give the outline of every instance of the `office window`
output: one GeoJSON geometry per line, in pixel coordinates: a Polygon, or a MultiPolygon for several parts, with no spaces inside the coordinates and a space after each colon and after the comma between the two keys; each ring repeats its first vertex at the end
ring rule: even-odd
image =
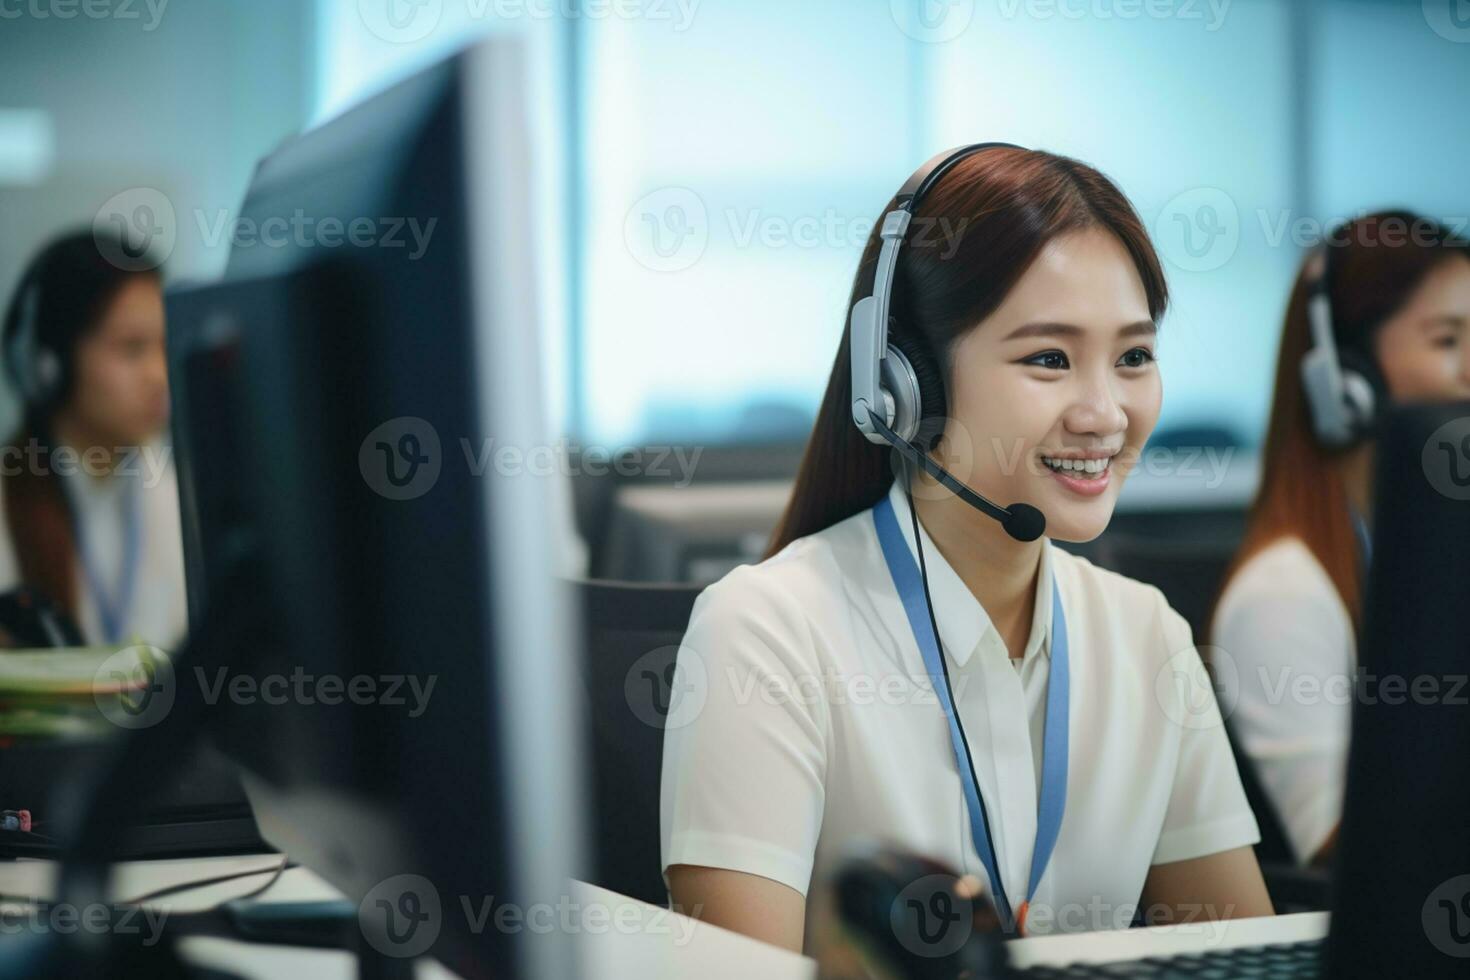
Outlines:
{"type": "Polygon", "coordinates": [[[0,185],[26,186],[40,183],[52,169],[55,155],[55,135],[53,123],[49,114],[39,109],[0,109],[0,185]]]}
{"type": "Polygon", "coordinates": [[[584,289],[580,311],[585,434],[591,442],[615,445],[635,440],[714,443],[804,437],[831,367],[862,242],[899,175],[922,150],[912,114],[914,43],[894,25],[887,3],[742,1],[698,4],[691,22],[609,19],[585,25],[581,171],[585,188],[584,289]]]}
{"type": "Polygon", "coordinates": [[[912,168],[940,147],[1001,138],[1078,157],[1113,177],[1138,208],[1164,260],[1174,299],[1159,343],[1166,390],[1161,429],[1211,425],[1253,445],[1264,429],[1284,303],[1311,228],[1366,208],[1400,203],[1450,217],[1468,212],[1454,152],[1466,142],[1458,86],[1425,92],[1419,78],[1470,77],[1470,31],[1433,5],[1360,0],[1325,5],[1272,0],[1141,4],[1039,0],[937,4],[927,0],[698,0],[693,2],[365,4],[319,0],[318,110],[321,116],[490,30],[516,30],[529,37],[539,70],[534,113],[546,165],[538,196],[548,400],[557,426],[587,443],[616,447],[638,442],[724,443],[804,438],[831,369],[861,246],[882,205],[912,168]],[[388,8],[413,14],[397,28],[377,22],[388,8]]]}
{"type": "Polygon", "coordinates": [[[1312,87],[1313,99],[1320,106],[1311,134],[1311,151],[1321,176],[1316,200],[1326,218],[1350,218],[1363,209],[1406,207],[1444,220],[1469,238],[1470,194],[1463,163],[1470,154],[1470,128],[1465,121],[1465,99],[1470,90],[1470,7],[1461,0],[1439,0],[1403,5],[1362,1],[1319,5],[1318,53],[1312,87]]]}
{"type": "Polygon", "coordinates": [[[934,48],[927,89],[932,113],[931,143],[936,146],[982,139],[1003,139],[1079,158],[1111,177],[1139,210],[1162,260],[1173,298],[1157,346],[1165,390],[1159,433],[1172,426],[1221,425],[1249,444],[1263,429],[1284,305],[1298,251],[1268,233],[1292,207],[1294,152],[1290,118],[1291,64],[1286,4],[1248,1],[1229,4],[1218,14],[1201,4],[1133,8],[1021,3],[987,6],[957,39],[934,48]],[[1071,16],[1076,9],[1114,11],[1112,16],[1071,16]]]}
{"type": "Polygon", "coordinates": [[[1163,341],[1167,384],[1164,424],[1226,420],[1247,441],[1263,423],[1271,365],[1290,263],[1241,222],[1288,206],[1293,150],[1288,124],[1289,57],[1285,6],[1277,3],[1236,3],[1223,20],[1045,17],[1046,5],[949,6],[947,14],[891,3],[704,4],[686,31],[663,24],[608,21],[588,30],[584,71],[587,127],[582,163],[587,199],[582,351],[587,430],[596,438],[711,441],[805,435],[831,366],[862,241],[889,195],[916,164],[944,145],[1003,138],[1080,157],[1113,176],[1157,233],[1176,298],[1163,341]],[[1190,256],[1176,221],[1206,222],[1233,220],[1235,235],[1211,256],[1190,256]],[[790,39],[810,34],[830,37],[821,47],[790,39]],[[852,64],[867,66],[853,85],[852,64]]]}

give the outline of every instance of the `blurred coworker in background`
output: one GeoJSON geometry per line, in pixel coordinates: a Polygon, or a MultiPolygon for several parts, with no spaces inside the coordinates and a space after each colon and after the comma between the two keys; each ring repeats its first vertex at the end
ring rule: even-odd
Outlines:
{"type": "Polygon", "coordinates": [[[130,254],[122,244],[88,230],[57,239],[40,252],[26,270],[6,311],[3,329],[5,370],[23,402],[23,422],[0,456],[0,590],[24,585],[56,603],[72,618],[88,644],[146,642],[169,648],[181,638],[187,625],[177,485],[168,446],[162,439],[169,412],[161,276],[155,267],[130,272],[107,258],[130,254]]]}
{"type": "Polygon", "coordinates": [[[1241,688],[1231,728],[1253,764],[1300,862],[1321,861],[1331,855],[1340,815],[1356,666],[1356,631],[1361,625],[1362,585],[1371,547],[1373,418],[1385,401],[1470,399],[1470,250],[1436,223],[1407,212],[1383,212],[1358,219],[1338,229],[1305,262],[1287,306],[1260,485],[1240,550],[1227,570],[1209,630],[1217,655],[1231,657],[1241,688]],[[1302,367],[1314,343],[1310,309],[1316,295],[1320,330],[1331,331],[1342,367],[1361,376],[1373,405],[1334,418],[1330,399],[1312,398],[1302,367]],[[1298,678],[1312,678],[1315,695],[1293,696],[1298,678]]]}

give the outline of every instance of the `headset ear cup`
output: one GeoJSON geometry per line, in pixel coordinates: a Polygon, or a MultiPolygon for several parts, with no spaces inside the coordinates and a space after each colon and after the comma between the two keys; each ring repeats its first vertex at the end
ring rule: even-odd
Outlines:
{"type": "Polygon", "coordinates": [[[943,431],[947,414],[947,402],[944,377],[937,360],[922,339],[908,335],[896,328],[896,322],[890,317],[890,346],[895,347],[904,355],[912,369],[920,395],[918,428],[913,441],[927,452],[936,446],[943,431]]]}
{"type": "Polygon", "coordinates": [[[1339,351],[1339,361],[1342,367],[1344,395],[1349,404],[1354,430],[1360,435],[1366,435],[1374,426],[1381,407],[1387,399],[1386,385],[1374,359],[1355,349],[1349,348],[1339,351]]]}
{"type": "Polygon", "coordinates": [[[35,387],[35,400],[41,404],[49,403],[55,396],[61,381],[62,369],[61,359],[51,348],[42,346],[35,351],[33,369],[33,383],[35,387]]]}

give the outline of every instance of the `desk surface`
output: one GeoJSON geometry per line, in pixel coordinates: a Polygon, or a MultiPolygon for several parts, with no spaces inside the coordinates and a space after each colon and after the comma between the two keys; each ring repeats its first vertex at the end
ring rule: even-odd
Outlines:
{"type": "MultiPolygon", "coordinates": [[[[784,980],[811,980],[817,975],[814,962],[716,927],[577,881],[571,898],[586,910],[597,910],[601,928],[588,927],[578,937],[588,976],[645,980],[694,976],[704,980],[758,976],[784,980]]],[[[1123,960],[1147,956],[1319,938],[1327,933],[1325,912],[1280,917],[1031,938],[1012,942],[1009,947],[1014,964],[1028,966],[1123,960]]],[[[257,889],[278,864],[276,855],[128,862],[119,865],[114,876],[114,896],[120,900],[199,879],[258,869],[262,874],[182,892],[161,903],[175,912],[198,911],[257,889]]],[[[189,960],[252,977],[350,979],[357,977],[354,957],[341,951],[268,946],[223,939],[194,937],[180,943],[189,960]]],[[[0,862],[0,893],[9,896],[51,897],[56,867],[47,861],[0,862]]],[[[305,868],[292,868],[256,900],[262,902],[338,899],[341,895],[305,868]]],[[[453,975],[436,963],[420,961],[415,974],[423,980],[452,980],[453,975]]]]}

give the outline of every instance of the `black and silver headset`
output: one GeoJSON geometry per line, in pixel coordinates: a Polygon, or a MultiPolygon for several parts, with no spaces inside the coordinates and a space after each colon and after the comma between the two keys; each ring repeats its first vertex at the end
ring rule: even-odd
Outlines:
{"type": "Polygon", "coordinates": [[[28,407],[47,405],[56,398],[65,379],[66,365],[62,356],[40,336],[41,294],[39,275],[33,272],[20,287],[15,323],[4,341],[6,368],[23,401],[28,407]]]}
{"type": "Polygon", "coordinates": [[[1311,346],[1302,359],[1301,375],[1314,433],[1323,446],[1332,449],[1347,449],[1360,442],[1372,432],[1377,418],[1378,392],[1371,378],[1374,368],[1367,356],[1339,349],[1330,296],[1332,246],[1324,239],[1307,263],[1308,284],[1307,315],[1311,336],[1311,346]]]}
{"type": "Polygon", "coordinates": [[[1013,539],[1033,541],[1045,531],[1045,517],[1037,508],[1021,503],[1003,509],[965,485],[928,456],[942,430],[947,404],[943,372],[916,332],[892,329],[895,322],[890,309],[898,258],[911,222],[923,198],[950,169],[969,156],[994,147],[1022,148],[1010,143],[987,142],[959,147],[934,156],[908,178],[895,198],[895,208],[884,216],[880,230],[881,246],[876,264],[871,294],[859,300],[850,312],[851,410],[853,421],[872,443],[892,445],[911,463],[920,467],[976,509],[1000,522],[1013,539]]]}

